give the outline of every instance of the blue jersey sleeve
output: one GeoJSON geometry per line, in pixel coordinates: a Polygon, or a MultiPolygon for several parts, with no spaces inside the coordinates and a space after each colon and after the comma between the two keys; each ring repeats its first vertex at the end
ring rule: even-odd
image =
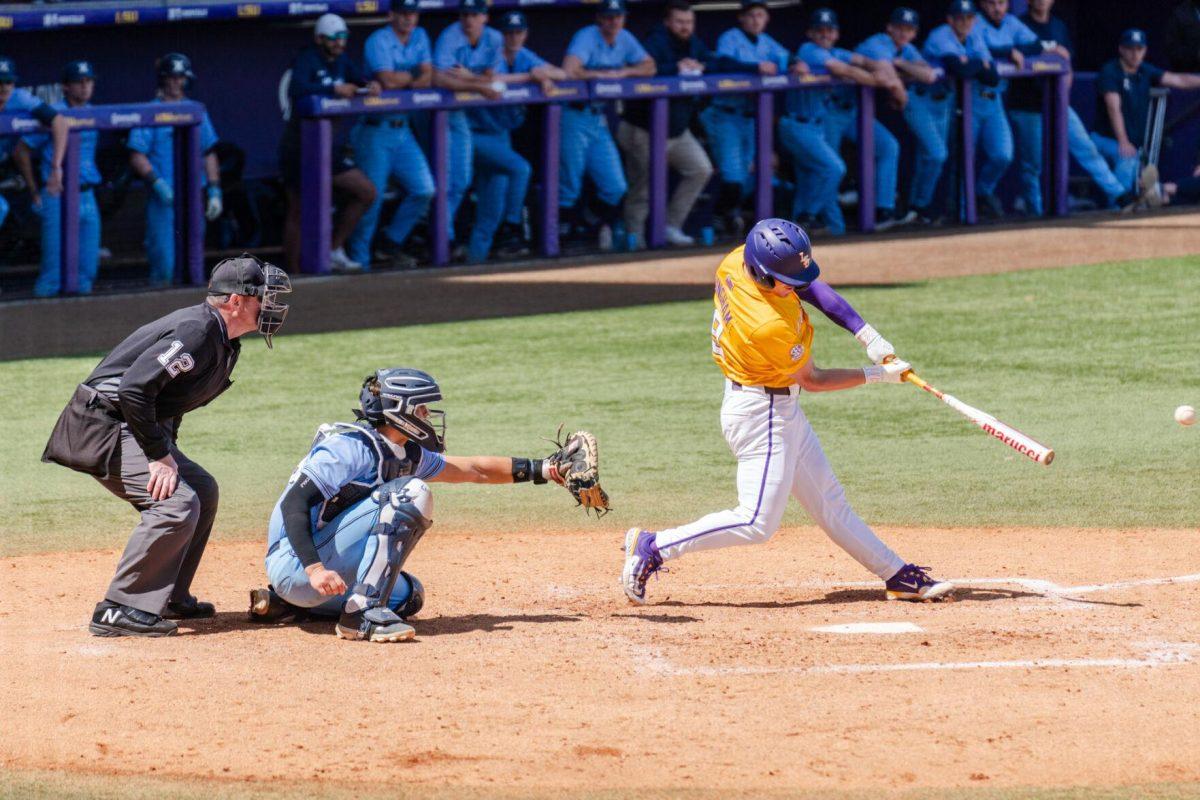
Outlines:
{"type": "Polygon", "coordinates": [[[963,48],[950,31],[948,26],[941,26],[933,31],[927,39],[924,49],[925,56],[931,60],[940,60],[945,58],[963,55],[963,48]]]}
{"type": "Polygon", "coordinates": [[[146,127],[144,128],[135,128],[131,129],[128,136],[126,145],[128,149],[137,152],[148,155],[151,151],[152,147],[153,129],[146,127]]]}
{"type": "Polygon", "coordinates": [[[736,29],[730,29],[723,32],[717,41],[716,51],[718,54],[733,57],[746,57],[738,46],[736,29]]]}
{"type": "Polygon", "coordinates": [[[918,49],[910,43],[903,48],[899,55],[900,59],[913,63],[923,64],[927,63],[918,49]]]}
{"type": "Polygon", "coordinates": [[[431,41],[426,31],[422,28],[418,28],[413,32],[414,42],[414,60],[418,66],[424,64],[431,63],[433,59],[431,41]]]}
{"type": "Polygon", "coordinates": [[[445,464],[444,457],[440,454],[422,448],[420,462],[415,466],[414,473],[414,477],[424,480],[429,480],[435,478],[443,471],[445,464]]]}
{"type": "Polygon", "coordinates": [[[649,55],[640,42],[628,31],[622,29],[620,38],[622,43],[623,58],[625,65],[629,66],[637,64],[645,60],[649,55]]]}
{"type": "Polygon", "coordinates": [[[433,55],[433,64],[436,69],[447,70],[459,63],[456,54],[457,49],[462,43],[463,39],[456,25],[451,25],[440,34],[434,46],[433,55]]]}
{"type": "Polygon", "coordinates": [[[202,153],[207,153],[217,144],[218,138],[207,112],[204,112],[200,125],[200,145],[202,153]]]}
{"type": "Polygon", "coordinates": [[[592,43],[590,34],[591,28],[585,28],[576,32],[571,39],[565,54],[569,56],[574,56],[580,60],[586,68],[592,55],[592,43]]]}
{"type": "Polygon", "coordinates": [[[807,64],[810,68],[822,71],[827,71],[826,65],[829,60],[833,58],[833,54],[829,51],[824,49],[812,42],[805,42],[797,52],[797,58],[807,64]]]}
{"type": "Polygon", "coordinates": [[[891,40],[884,34],[878,34],[870,37],[862,42],[855,48],[855,52],[869,59],[880,61],[891,61],[894,56],[894,47],[890,44],[891,40]]]}
{"type": "Polygon", "coordinates": [[[329,437],[317,445],[310,454],[300,471],[311,478],[327,500],[335,496],[342,487],[356,480],[372,480],[376,469],[376,455],[370,447],[356,436],[337,435],[329,437]]]}
{"type": "Polygon", "coordinates": [[[1166,71],[1149,63],[1143,62],[1142,68],[1148,76],[1150,85],[1156,87],[1161,86],[1166,71]]]}
{"type": "Polygon", "coordinates": [[[389,51],[384,38],[380,34],[385,31],[381,30],[370,35],[367,39],[364,46],[364,64],[368,72],[373,75],[377,72],[385,70],[389,71],[394,69],[389,56],[389,51]]]}
{"type": "Polygon", "coordinates": [[[1034,44],[1040,44],[1040,40],[1036,34],[1026,25],[1016,17],[1011,15],[1005,19],[1011,29],[1012,37],[1016,45],[1024,46],[1034,44]]]}
{"type": "Polygon", "coordinates": [[[518,73],[529,72],[536,68],[548,64],[545,60],[532,51],[527,48],[522,48],[514,61],[513,71],[518,73]]]}
{"type": "Polygon", "coordinates": [[[765,33],[759,37],[766,49],[766,60],[772,61],[781,69],[785,69],[790,61],[790,54],[789,50],[774,39],[765,33]]]}

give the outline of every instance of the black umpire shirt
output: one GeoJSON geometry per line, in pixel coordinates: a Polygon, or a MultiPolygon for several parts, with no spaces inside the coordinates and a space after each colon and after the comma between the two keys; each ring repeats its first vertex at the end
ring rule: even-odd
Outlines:
{"type": "Polygon", "coordinates": [[[171,313],[136,330],[112,350],[93,371],[85,382],[113,402],[149,460],[161,459],[168,454],[182,415],[209,403],[232,385],[230,378],[240,352],[240,341],[229,339],[224,321],[216,309],[206,303],[201,303],[171,313]]]}

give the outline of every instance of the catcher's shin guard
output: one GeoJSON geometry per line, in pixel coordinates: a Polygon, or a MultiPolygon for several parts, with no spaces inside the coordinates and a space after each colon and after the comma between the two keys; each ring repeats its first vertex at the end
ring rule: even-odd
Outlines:
{"type": "Polygon", "coordinates": [[[377,538],[377,547],[374,558],[361,579],[354,587],[343,608],[343,618],[380,605],[386,609],[387,601],[406,559],[423,534],[432,523],[432,497],[428,485],[419,479],[405,477],[381,485],[371,496],[380,504],[380,515],[371,535],[377,538]]]}

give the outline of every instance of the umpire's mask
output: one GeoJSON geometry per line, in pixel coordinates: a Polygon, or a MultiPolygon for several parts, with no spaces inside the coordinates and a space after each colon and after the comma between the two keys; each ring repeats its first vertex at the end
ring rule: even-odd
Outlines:
{"type": "Polygon", "coordinates": [[[235,294],[259,297],[260,309],[258,320],[258,330],[264,337],[268,348],[272,347],[272,338],[278,331],[286,318],[289,306],[279,301],[278,295],[292,292],[289,276],[281,268],[245,253],[240,256],[223,260],[214,267],[209,284],[209,295],[230,295],[235,294]]]}

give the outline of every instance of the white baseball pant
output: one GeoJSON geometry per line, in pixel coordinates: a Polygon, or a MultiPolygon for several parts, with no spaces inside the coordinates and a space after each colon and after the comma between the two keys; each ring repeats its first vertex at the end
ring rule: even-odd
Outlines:
{"type": "Polygon", "coordinates": [[[687,525],[657,532],[656,543],[665,561],[690,552],[764,542],[779,528],[790,495],[794,496],[832,540],[868,570],[885,581],[897,573],[906,563],[875,535],[868,525],[851,509],[816,436],[798,402],[799,388],[792,386],[789,394],[772,395],[760,387],[738,387],[727,380],[721,415],[723,433],[738,462],[737,477],[739,507],[713,513],[687,525]]]}

